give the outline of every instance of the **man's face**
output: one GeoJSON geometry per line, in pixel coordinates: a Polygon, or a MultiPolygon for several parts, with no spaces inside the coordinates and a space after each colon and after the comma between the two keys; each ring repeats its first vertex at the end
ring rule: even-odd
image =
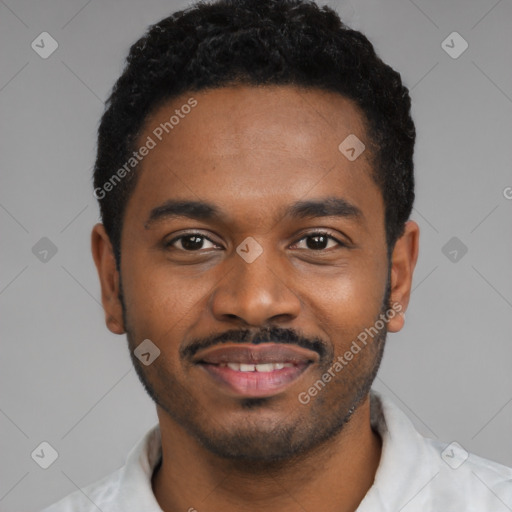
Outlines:
{"type": "Polygon", "coordinates": [[[156,143],[138,166],[139,179],[125,211],[121,245],[121,273],[124,321],[134,364],[145,387],[164,414],[217,455],[229,458],[279,460],[305,451],[338,432],[368,392],[380,362],[386,333],[385,327],[340,368],[333,370],[333,362],[350,350],[353,341],[388,309],[389,270],[386,252],[384,206],[381,193],[370,176],[369,149],[352,162],[338,149],[339,144],[353,133],[369,147],[360,112],[354,104],[338,94],[284,87],[237,87],[187,94],[159,108],[147,120],[137,148],[151,137],[156,143]],[[151,340],[162,352],[153,363],[145,367],[133,355],[133,350],[145,339],[151,340]],[[219,216],[208,215],[208,209],[188,208],[188,216],[170,214],[171,201],[207,203],[219,211],[219,216]],[[315,208],[287,211],[294,205],[309,201],[346,207],[325,216],[315,208]],[[179,109],[183,116],[160,141],[154,131],[179,109]],[[331,368],[331,379],[306,401],[304,394],[331,368]],[[192,95],[198,104],[185,116],[180,109],[192,95]]]}

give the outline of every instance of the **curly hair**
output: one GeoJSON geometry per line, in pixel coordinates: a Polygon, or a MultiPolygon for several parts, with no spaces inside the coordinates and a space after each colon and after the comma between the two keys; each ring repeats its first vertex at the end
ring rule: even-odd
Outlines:
{"type": "Polygon", "coordinates": [[[346,26],[329,6],[321,7],[309,0],[218,0],[214,2],[200,1],[150,26],[146,32],[130,49],[123,72],[115,84],[107,101],[98,131],[97,154],[94,171],[95,195],[98,199],[103,223],[112,244],[118,268],[120,264],[120,245],[125,207],[136,183],[137,172],[128,173],[110,192],[99,197],[96,192],[133,155],[134,145],[148,116],[165,102],[185,93],[232,85],[290,85],[339,93],[355,102],[364,114],[364,123],[371,148],[373,179],[382,193],[385,207],[386,238],[389,256],[396,241],[402,234],[414,202],[413,154],[416,132],[410,113],[411,103],[408,89],[402,83],[401,76],[378,57],[371,42],[361,33],[346,26]]]}

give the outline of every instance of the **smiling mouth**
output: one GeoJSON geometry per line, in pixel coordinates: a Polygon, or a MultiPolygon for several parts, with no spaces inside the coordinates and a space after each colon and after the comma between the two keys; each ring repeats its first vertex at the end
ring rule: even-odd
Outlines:
{"type": "Polygon", "coordinates": [[[231,362],[229,363],[221,363],[217,366],[221,367],[227,367],[234,371],[249,372],[259,372],[266,373],[271,372],[276,370],[280,370],[287,367],[294,367],[294,364],[289,362],[266,363],[252,364],[231,362]]]}
{"type": "Polygon", "coordinates": [[[198,352],[194,358],[193,362],[202,368],[220,391],[236,397],[269,397],[283,392],[295,382],[305,372],[308,367],[319,360],[318,353],[294,345],[274,343],[250,344],[232,344],[228,343],[206,349],[198,352]]]}

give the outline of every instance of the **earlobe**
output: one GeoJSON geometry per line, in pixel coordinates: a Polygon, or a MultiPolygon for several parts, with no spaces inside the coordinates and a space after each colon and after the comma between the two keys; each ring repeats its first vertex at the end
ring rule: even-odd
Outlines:
{"type": "Polygon", "coordinates": [[[125,331],[123,321],[123,314],[122,307],[119,297],[119,276],[111,243],[103,224],[99,223],[94,226],[91,235],[91,246],[92,254],[96,267],[100,281],[102,297],[102,302],[105,314],[105,319],[107,327],[110,331],[116,334],[123,334],[125,331]]]}
{"type": "Polygon", "coordinates": [[[404,234],[397,241],[393,250],[391,265],[391,290],[390,303],[395,305],[396,314],[388,321],[388,332],[398,332],[403,328],[405,320],[405,314],[410,298],[413,274],[417,261],[419,250],[419,227],[417,223],[413,221],[408,221],[405,226],[404,234]]]}
{"type": "Polygon", "coordinates": [[[110,316],[106,318],[106,324],[108,329],[112,332],[116,334],[123,334],[125,331],[123,327],[114,317],[110,316]]]}

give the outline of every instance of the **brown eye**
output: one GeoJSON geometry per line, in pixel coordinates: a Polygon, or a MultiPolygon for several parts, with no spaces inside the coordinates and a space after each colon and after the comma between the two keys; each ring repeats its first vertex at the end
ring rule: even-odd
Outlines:
{"type": "Polygon", "coordinates": [[[316,232],[307,235],[299,240],[295,245],[305,240],[307,240],[305,248],[310,250],[317,251],[331,249],[333,246],[328,246],[329,242],[333,241],[335,247],[336,245],[344,247],[345,245],[340,241],[329,234],[324,232],[316,232]]]}
{"type": "Polygon", "coordinates": [[[214,247],[218,247],[216,244],[203,235],[193,233],[179,236],[170,241],[165,244],[166,247],[172,247],[181,250],[189,252],[197,251],[203,249],[210,249],[214,247]],[[204,247],[205,242],[211,243],[213,247],[204,247]],[[178,242],[181,246],[177,245],[178,242]]]}

